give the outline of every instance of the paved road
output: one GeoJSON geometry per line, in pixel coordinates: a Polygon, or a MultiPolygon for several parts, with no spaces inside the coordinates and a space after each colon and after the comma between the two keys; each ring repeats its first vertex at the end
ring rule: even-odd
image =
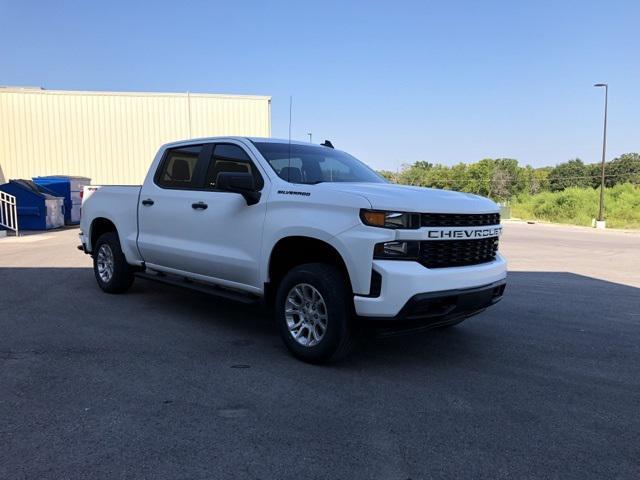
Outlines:
{"type": "Polygon", "coordinates": [[[569,272],[631,286],[640,287],[640,231],[601,230],[583,227],[576,227],[547,224],[532,224],[507,222],[501,248],[509,260],[510,271],[556,271],[569,272]]]}
{"type": "Polygon", "coordinates": [[[502,244],[514,268],[505,299],[491,310],[448,331],[364,342],[345,362],[326,367],[308,366],[289,357],[263,311],[139,280],[129,295],[109,296],[98,291],[86,258],[75,251],[75,230],[0,242],[0,478],[149,478],[158,479],[265,478],[392,479],[449,478],[640,478],[640,290],[635,285],[638,269],[621,276],[620,267],[638,265],[640,236],[605,233],[586,242],[580,229],[509,224],[502,244]],[[592,250],[611,252],[614,263],[586,266],[553,254],[559,244],[577,259],[590,257],[592,250]],[[591,277],[578,273],[585,268],[594,269],[591,277]],[[538,271],[527,270],[533,257],[538,271]]]}

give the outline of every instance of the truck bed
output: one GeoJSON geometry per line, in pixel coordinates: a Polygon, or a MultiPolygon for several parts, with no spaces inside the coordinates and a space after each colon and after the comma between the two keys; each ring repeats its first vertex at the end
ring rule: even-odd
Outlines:
{"type": "MultiPolygon", "coordinates": [[[[137,246],[138,224],[138,205],[141,189],[140,185],[92,185],[84,187],[80,226],[83,233],[89,234],[91,230],[90,220],[103,217],[118,226],[118,231],[122,248],[126,256],[134,261],[141,261],[137,246]]],[[[87,248],[91,252],[93,247],[89,241],[87,248]]]]}

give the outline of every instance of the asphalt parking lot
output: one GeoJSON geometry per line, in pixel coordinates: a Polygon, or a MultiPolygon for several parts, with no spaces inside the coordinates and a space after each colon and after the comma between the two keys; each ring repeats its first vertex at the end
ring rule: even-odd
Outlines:
{"type": "Polygon", "coordinates": [[[595,231],[590,229],[508,223],[501,246],[511,268],[505,299],[493,308],[453,329],[397,338],[364,340],[348,359],[322,368],[301,363],[288,356],[266,314],[257,307],[238,305],[193,292],[138,280],[129,295],[104,295],[95,284],[89,258],[77,251],[76,229],[0,241],[0,479],[42,478],[267,479],[575,478],[640,478],[640,234],[595,231]]]}

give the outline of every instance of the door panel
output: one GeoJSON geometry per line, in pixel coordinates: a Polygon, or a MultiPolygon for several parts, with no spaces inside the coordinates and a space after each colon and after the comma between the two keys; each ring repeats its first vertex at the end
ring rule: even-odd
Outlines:
{"type": "Polygon", "coordinates": [[[178,269],[190,263],[189,259],[193,254],[193,249],[186,234],[198,220],[191,206],[197,199],[198,191],[194,190],[200,185],[202,175],[202,166],[210,154],[210,147],[203,145],[173,148],[167,151],[153,180],[145,182],[142,189],[138,209],[138,247],[145,262],[178,269]]]}
{"type": "Polygon", "coordinates": [[[259,259],[262,236],[262,228],[266,212],[266,205],[264,201],[249,207],[241,194],[216,191],[207,192],[201,191],[197,200],[208,204],[207,210],[194,211],[192,216],[198,220],[191,223],[190,231],[185,235],[185,247],[193,250],[188,261],[183,263],[183,270],[222,279],[259,287],[258,282],[259,259]]]}
{"type": "Polygon", "coordinates": [[[265,200],[249,207],[242,195],[225,191],[217,190],[217,176],[223,172],[244,172],[252,174],[257,188],[262,190],[264,183],[262,177],[249,155],[241,146],[234,143],[221,142],[213,145],[204,172],[202,199],[209,206],[202,214],[203,221],[194,226],[193,235],[199,238],[206,238],[200,255],[193,267],[195,272],[218,278],[251,285],[258,287],[259,256],[261,249],[262,232],[266,210],[265,200]]]}
{"type": "Polygon", "coordinates": [[[194,190],[171,189],[171,183],[176,176],[181,179],[185,176],[185,166],[180,162],[175,176],[170,170],[168,177],[163,176],[161,166],[160,184],[166,177],[169,187],[162,188],[155,183],[143,186],[140,201],[153,200],[153,205],[139,206],[139,248],[144,259],[148,263],[205,276],[262,288],[259,284],[259,259],[266,208],[267,189],[254,163],[239,145],[224,143],[225,147],[218,150],[225,155],[216,159],[213,145],[206,146],[200,154],[197,167],[193,171],[194,190]],[[249,207],[242,195],[215,189],[216,176],[222,171],[248,171],[255,174],[258,185],[263,186],[262,199],[256,204],[249,207]]]}

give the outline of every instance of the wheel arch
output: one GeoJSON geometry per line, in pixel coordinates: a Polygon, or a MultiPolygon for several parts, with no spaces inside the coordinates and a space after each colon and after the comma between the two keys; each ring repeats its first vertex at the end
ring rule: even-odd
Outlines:
{"type": "Polygon", "coordinates": [[[92,220],[89,231],[89,242],[88,249],[92,252],[97,241],[100,237],[102,235],[109,232],[115,232],[119,235],[118,230],[114,222],[110,219],[106,217],[97,217],[92,220]]]}
{"type": "Polygon", "coordinates": [[[327,241],[314,237],[303,235],[291,235],[280,238],[272,247],[267,266],[267,281],[265,285],[265,294],[268,300],[272,300],[278,285],[286,273],[296,266],[307,263],[324,263],[334,265],[342,271],[346,279],[349,290],[353,292],[348,266],[338,248],[327,241]]]}

